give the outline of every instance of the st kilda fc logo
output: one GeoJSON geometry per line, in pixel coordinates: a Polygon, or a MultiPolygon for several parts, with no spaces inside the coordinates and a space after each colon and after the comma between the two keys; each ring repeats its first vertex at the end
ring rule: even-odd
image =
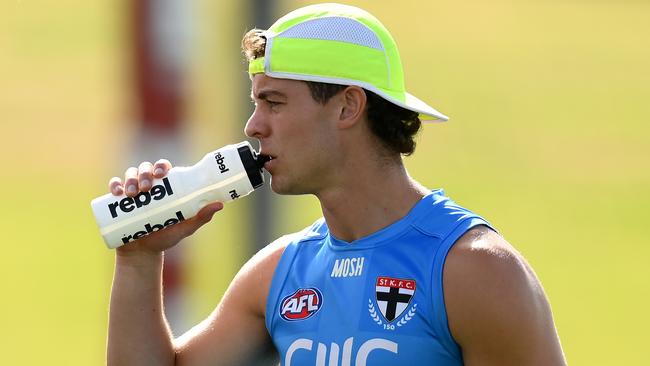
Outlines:
{"type": "Polygon", "coordinates": [[[280,304],[280,316],[284,319],[290,321],[304,320],[314,315],[322,307],[323,297],[320,291],[314,287],[308,288],[300,288],[290,295],[285,297],[280,304]]]}
{"type": "Polygon", "coordinates": [[[374,322],[386,329],[393,330],[406,324],[415,314],[417,306],[415,303],[411,305],[411,301],[415,293],[416,287],[416,280],[403,279],[381,276],[377,278],[375,290],[376,309],[372,299],[368,299],[368,307],[369,313],[374,322]],[[377,308],[381,316],[377,313],[377,308]],[[398,321],[393,323],[396,319],[398,321]]]}

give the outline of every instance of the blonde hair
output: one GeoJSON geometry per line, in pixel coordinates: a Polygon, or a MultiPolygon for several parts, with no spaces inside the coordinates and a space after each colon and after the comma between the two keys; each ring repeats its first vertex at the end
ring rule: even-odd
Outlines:
{"type": "Polygon", "coordinates": [[[263,30],[257,29],[252,29],[243,36],[241,45],[242,49],[242,52],[246,58],[246,60],[250,62],[252,60],[263,56],[265,52],[266,38],[263,33],[263,30]]]}

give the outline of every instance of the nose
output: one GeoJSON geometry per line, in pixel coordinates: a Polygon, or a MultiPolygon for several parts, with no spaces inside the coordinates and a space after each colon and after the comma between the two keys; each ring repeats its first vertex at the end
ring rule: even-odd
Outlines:
{"type": "Polygon", "coordinates": [[[245,135],[249,137],[256,138],[267,137],[269,132],[268,126],[257,107],[255,109],[249,118],[244,129],[245,135]]]}

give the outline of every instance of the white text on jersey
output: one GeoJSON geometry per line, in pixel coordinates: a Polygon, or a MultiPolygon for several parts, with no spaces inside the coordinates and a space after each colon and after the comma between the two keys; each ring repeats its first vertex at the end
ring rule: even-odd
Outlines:
{"type": "Polygon", "coordinates": [[[331,277],[352,277],[361,276],[365,259],[364,257],[355,257],[357,258],[352,258],[336,259],[331,273],[331,277]]]}
{"type": "MultiPolygon", "coordinates": [[[[381,350],[390,352],[394,354],[398,354],[398,344],[388,340],[380,338],[374,338],[366,341],[360,346],[354,357],[354,366],[365,366],[370,353],[376,350],[381,350]]],[[[301,338],[294,341],[289,347],[286,352],[284,366],[292,366],[292,358],[298,350],[303,350],[300,352],[308,352],[313,353],[313,341],[309,339],[301,338]]],[[[353,337],[350,337],[344,342],[342,351],[341,366],[352,366],[352,356],[353,337]]],[[[326,366],[326,357],[328,350],[326,345],[319,342],[317,348],[314,363],[315,366],[326,366]]],[[[339,366],[339,345],[335,343],[331,343],[329,353],[329,366],[339,366]]]]}

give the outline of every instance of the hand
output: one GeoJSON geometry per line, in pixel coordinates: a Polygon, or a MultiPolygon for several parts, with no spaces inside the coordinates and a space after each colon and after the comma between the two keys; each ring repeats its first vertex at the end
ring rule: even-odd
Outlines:
{"type": "MultiPolygon", "coordinates": [[[[118,255],[126,255],[138,252],[144,252],[152,254],[158,254],[174,246],[184,238],[191,235],[202,226],[211,220],[214,214],[223,208],[223,202],[213,202],[204,207],[193,217],[150,234],[130,243],[117,248],[118,255]]],[[[118,196],[126,192],[126,196],[133,197],[139,193],[149,191],[152,187],[153,178],[162,179],[172,167],[171,163],[165,159],[160,159],[154,164],[147,162],[142,162],[138,168],[132,167],[128,168],[125,173],[124,182],[118,177],[113,177],[109,182],[109,189],[112,194],[118,196]]]]}

